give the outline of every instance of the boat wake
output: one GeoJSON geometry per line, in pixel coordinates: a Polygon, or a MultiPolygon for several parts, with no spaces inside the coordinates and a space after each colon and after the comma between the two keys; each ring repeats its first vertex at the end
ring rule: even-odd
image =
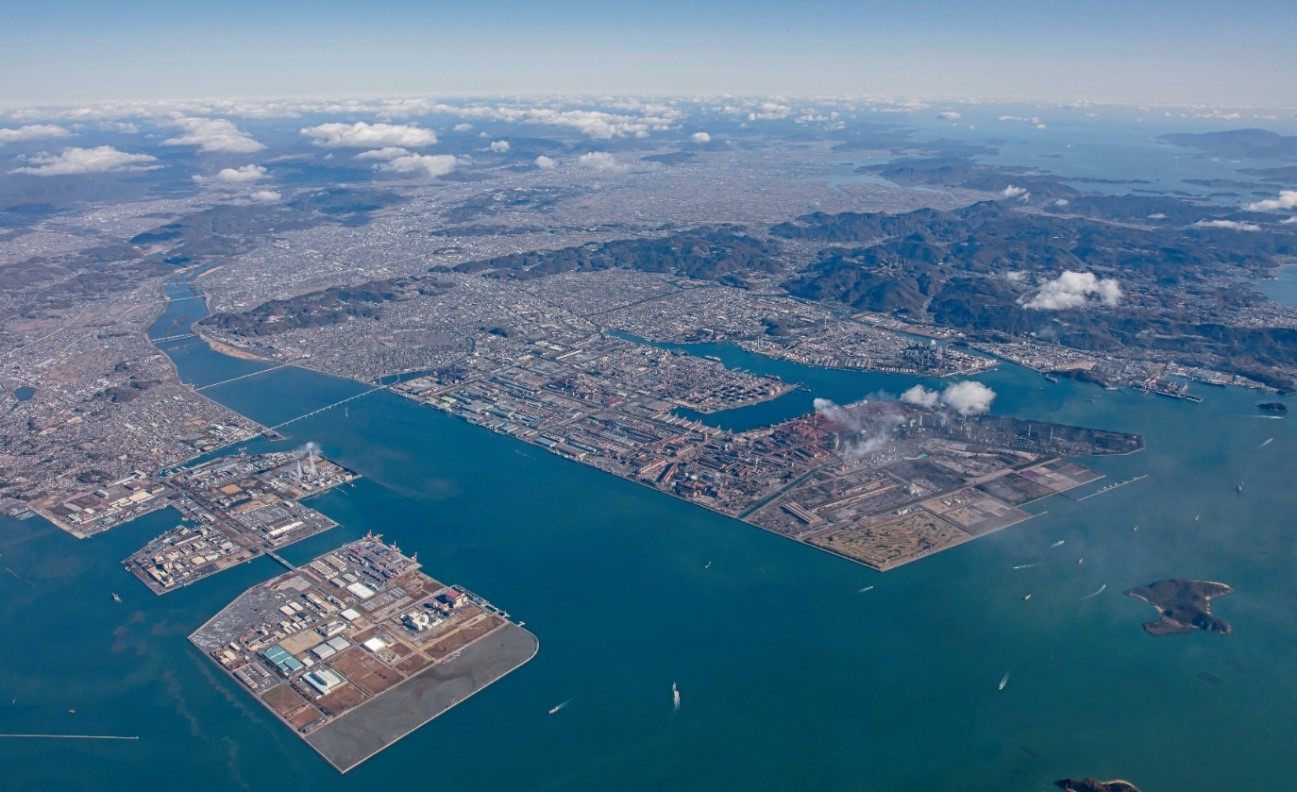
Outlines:
{"type": "Polygon", "coordinates": [[[1264,448],[1273,442],[1275,438],[1272,437],[1267,439],[1261,443],[1255,448],[1259,449],[1264,448]]]}
{"type": "Polygon", "coordinates": [[[560,711],[576,700],[577,697],[573,697],[548,710],[549,715],[557,714],[560,711]]]}
{"type": "Polygon", "coordinates": [[[1012,568],[1015,570],[1020,570],[1032,568],[1042,566],[1044,562],[1038,562],[1026,564],[1016,565],[1012,568]]]}
{"type": "Polygon", "coordinates": [[[1004,690],[1008,683],[1010,678],[1010,671],[1006,671],[1005,675],[1003,677],[999,683],[998,688],[1000,690],[1004,690]]]}
{"type": "Polygon", "coordinates": [[[1081,598],[1083,600],[1089,599],[1097,596],[1102,593],[1106,590],[1106,583],[1104,583],[1094,592],[1081,598]]]}

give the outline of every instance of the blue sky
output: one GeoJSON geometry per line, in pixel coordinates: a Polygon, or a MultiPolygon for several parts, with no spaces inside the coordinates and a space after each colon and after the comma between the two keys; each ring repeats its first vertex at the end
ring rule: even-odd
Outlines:
{"type": "Polygon", "coordinates": [[[1114,0],[1059,2],[1026,0],[854,2],[739,0],[634,2],[484,0],[352,3],[288,0],[197,2],[50,0],[0,0],[0,104],[18,104],[173,98],[541,93],[872,94],[1297,105],[1297,2],[1114,0]]]}

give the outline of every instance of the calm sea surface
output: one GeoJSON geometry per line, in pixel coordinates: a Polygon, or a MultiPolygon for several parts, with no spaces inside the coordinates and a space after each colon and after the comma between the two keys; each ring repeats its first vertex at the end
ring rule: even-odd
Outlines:
{"type": "MultiPolygon", "coordinates": [[[[428,574],[475,589],[525,622],[541,639],[541,653],[530,663],[342,778],[189,645],[185,636],[240,592],[281,570],[263,558],[159,599],[123,570],[119,561],[177,519],[175,512],[158,513],[89,540],[77,541],[40,520],[0,520],[0,732],[139,735],[135,742],[0,739],[5,789],[433,789],[943,789],[1040,790],[1064,774],[1130,778],[1144,789],[1284,789],[1297,771],[1297,677],[1292,672],[1297,636],[1297,495],[1290,462],[1297,444],[1290,420],[1260,415],[1255,392],[1195,386],[1203,405],[1067,382],[1051,385],[1032,372],[1008,366],[980,378],[996,390],[995,412],[1144,433],[1148,449],[1130,457],[1084,461],[1118,479],[1146,473],[1149,478],[1078,504],[1059,496],[1037,504],[1038,518],[883,575],[467,424],[383,391],[284,427],[287,441],[251,443],[251,451],[312,441],[365,478],[312,502],[343,525],[284,553],[302,561],[372,530],[419,556],[428,574]],[[1238,590],[1214,605],[1235,635],[1194,634],[1153,639],[1139,628],[1154,609],[1121,593],[1130,587],[1175,575],[1226,581],[1238,590]],[[683,708],[672,710],[671,683],[679,683],[683,708]],[[548,708],[575,699],[555,717],[548,708]]],[[[776,373],[809,386],[774,402],[714,418],[722,425],[748,426],[805,412],[816,395],[844,402],[882,391],[897,393],[917,379],[808,369],[716,346],[701,350],[737,367],[776,373]]],[[[204,391],[215,399],[269,426],[368,389],[360,384],[287,367],[204,391]]],[[[202,386],[263,368],[183,339],[163,343],[186,381],[202,386]]],[[[171,324],[191,301],[174,304],[157,333],[171,324]]]]}

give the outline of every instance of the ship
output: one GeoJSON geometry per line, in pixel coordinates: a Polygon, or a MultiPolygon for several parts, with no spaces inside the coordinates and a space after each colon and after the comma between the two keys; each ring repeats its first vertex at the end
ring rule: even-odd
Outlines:
{"type": "Polygon", "coordinates": [[[673,702],[675,710],[679,710],[681,705],[681,696],[677,684],[673,682],[672,688],[673,698],[673,702]]]}
{"type": "Polygon", "coordinates": [[[999,683],[998,688],[999,690],[1003,690],[1006,687],[1010,677],[1010,672],[1006,671],[1005,675],[1003,677],[999,683]]]}
{"type": "Polygon", "coordinates": [[[114,592],[112,595],[113,599],[115,602],[120,604],[122,601],[121,597],[116,593],[114,592]]]}

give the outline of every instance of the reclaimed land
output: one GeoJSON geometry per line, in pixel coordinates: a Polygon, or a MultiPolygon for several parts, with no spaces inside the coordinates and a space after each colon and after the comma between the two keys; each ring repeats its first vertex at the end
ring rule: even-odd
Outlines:
{"type": "Polygon", "coordinates": [[[535,635],[507,621],[503,626],[460,650],[458,654],[432,666],[304,737],[305,741],[340,772],[348,771],[532,659],[540,645],[535,635]]]}

